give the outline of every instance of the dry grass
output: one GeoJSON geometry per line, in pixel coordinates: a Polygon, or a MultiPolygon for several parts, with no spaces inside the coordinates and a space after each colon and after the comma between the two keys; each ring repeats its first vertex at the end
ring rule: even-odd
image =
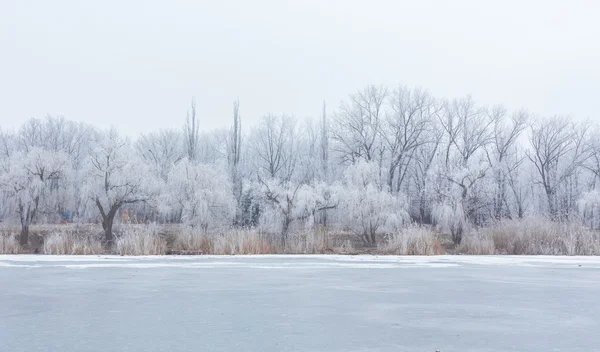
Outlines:
{"type": "Polygon", "coordinates": [[[387,239],[378,244],[378,252],[382,254],[399,255],[439,255],[445,253],[436,237],[435,233],[430,229],[425,227],[411,226],[400,230],[396,233],[387,237],[387,239]]]}
{"type": "Polygon", "coordinates": [[[173,235],[173,240],[172,251],[178,251],[193,254],[205,254],[213,252],[213,241],[207,236],[203,233],[199,231],[191,229],[181,229],[173,235]]]}
{"type": "Polygon", "coordinates": [[[115,242],[115,249],[118,254],[123,255],[162,255],[167,253],[167,242],[165,237],[158,234],[157,227],[155,226],[134,226],[132,227],[123,228],[123,234],[118,237],[115,242]]]}
{"type": "Polygon", "coordinates": [[[531,218],[522,220],[504,221],[491,227],[481,229],[478,234],[473,234],[465,238],[459,249],[462,253],[471,254],[497,254],[520,255],[600,255],[600,233],[589,229],[579,222],[557,223],[541,218],[531,218]]]}
{"type": "Polygon", "coordinates": [[[19,243],[18,235],[9,233],[0,233],[0,254],[18,254],[21,250],[19,243]]]}
{"type": "Polygon", "coordinates": [[[45,254],[57,254],[76,255],[99,254],[104,252],[101,242],[96,236],[79,233],[69,229],[65,229],[63,230],[54,232],[44,237],[42,252],[45,254]]]}
{"type": "Polygon", "coordinates": [[[478,234],[480,233],[472,232],[469,234],[464,236],[458,248],[458,253],[477,255],[492,255],[496,253],[496,252],[493,240],[489,236],[478,234]]]}
{"type": "Polygon", "coordinates": [[[189,254],[213,254],[224,255],[247,254],[270,254],[279,253],[278,248],[273,245],[274,242],[267,236],[255,230],[235,229],[220,232],[208,233],[194,229],[182,229],[181,231],[174,234],[173,251],[189,254]]]}
{"type": "MultiPolygon", "coordinates": [[[[330,233],[325,229],[316,229],[290,233],[285,248],[281,248],[279,235],[262,232],[256,229],[232,229],[209,233],[202,232],[178,225],[161,226],[155,225],[121,225],[112,253],[124,255],[157,255],[170,253],[231,255],[242,254],[320,254],[331,253],[352,254],[357,253],[354,247],[354,237],[343,232],[330,233]]],[[[485,255],[496,254],[525,255],[600,255],[600,232],[592,230],[577,222],[555,223],[542,218],[529,218],[523,220],[503,221],[492,226],[467,233],[456,250],[460,253],[485,255]]],[[[99,226],[43,225],[32,230],[43,242],[35,249],[44,254],[92,254],[109,253],[102,248],[99,226]]],[[[439,240],[443,240],[429,227],[410,226],[392,234],[378,239],[377,253],[395,255],[426,255],[445,254],[439,240]]],[[[0,254],[13,254],[26,252],[19,245],[17,232],[4,227],[0,232],[0,254]]],[[[362,248],[359,252],[371,252],[371,248],[362,248]]]]}
{"type": "Polygon", "coordinates": [[[334,246],[330,235],[322,230],[317,230],[313,231],[308,231],[292,234],[288,237],[287,246],[285,252],[293,254],[321,254],[334,252],[334,246]]]}
{"type": "Polygon", "coordinates": [[[281,252],[272,237],[255,230],[231,230],[223,233],[210,236],[213,242],[213,251],[209,254],[222,254],[226,255],[245,254],[275,254],[281,252]]]}
{"type": "Polygon", "coordinates": [[[237,255],[246,254],[276,254],[280,253],[297,254],[350,253],[354,251],[352,243],[346,240],[335,246],[332,237],[322,230],[297,232],[289,234],[285,249],[281,247],[279,235],[266,233],[255,229],[228,229],[230,230],[213,233],[206,233],[194,230],[184,230],[174,234],[173,250],[180,253],[193,254],[237,255]]]}

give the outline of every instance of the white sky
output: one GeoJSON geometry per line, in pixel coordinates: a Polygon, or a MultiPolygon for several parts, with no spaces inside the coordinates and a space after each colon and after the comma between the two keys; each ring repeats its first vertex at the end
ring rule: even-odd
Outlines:
{"type": "Polygon", "coordinates": [[[510,108],[526,108],[541,115],[564,114],[600,121],[600,1],[481,1],[477,0],[343,1],[310,0],[203,1],[199,0],[137,1],[20,0],[0,2],[0,126],[4,129],[13,128],[32,116],[58,115],[104,127],[115,125],[123,132],[132,135],[165,127],[180,128],[192,95],[196,97],[198,113],[204,129],[228,126],[231,119],[232,101],[239,96],[244,127],[248,127],[266,112],[293,114],[300,118],[318,116],[324,99],[332,110],[350,93],[368,84],[422,86],[437,96],[451,98],[471,93],[477,101],[487,104],[503,103],[510,108]]]}

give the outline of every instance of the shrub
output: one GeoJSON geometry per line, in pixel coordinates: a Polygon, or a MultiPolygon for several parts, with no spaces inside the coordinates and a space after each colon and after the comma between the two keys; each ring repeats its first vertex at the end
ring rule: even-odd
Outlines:
{"type": "Polygon", "coordinates": [[[0,254],[18,254],[20,250],[19,240],[16,234],[8,234],[0,233],[0,254]]]}

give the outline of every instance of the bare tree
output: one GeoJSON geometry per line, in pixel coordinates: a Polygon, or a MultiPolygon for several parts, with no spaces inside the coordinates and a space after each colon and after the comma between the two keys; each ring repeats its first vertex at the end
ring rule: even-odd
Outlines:
{"type": "Polygon", "coordinates": [[[57,117],[47,116],[43,119],[31,118],[22,126],[17,135],[18,145],[18,149],[22,150],[26,152],[34,148],[40,148],[51,151],[67,153],[75,169],[78,169],[85,156],[89,150],[89,143],[85,143],[91,138],[93,138],[93,129],[89,126],[83,123],[77,123],[67,120],[63,116],[57,117]]]}
{"type": "Polygon", "coordinates": [[[296,165],[296,119],[285,115],[279,116],[270,114],[263,117],[260,122],[258,127],[253,130],[251,135],[250,144],[256,156],[257,168],[266,172],[270,178],[277,178],[283,181],[290,181],[296,165]]]}
{"type": "MultiPolygon", "coordinates": [[[[597,184],[600,179],[600,140],[595,138],[591,138],[589,142],[590,153],[590,157],[582,166],[593,174],[593,178],[590,186],[592,189],[597,187],[597,184]]],[[[598,129],[598,125],[593,132],[589,133],[594,136],[597,136],[600,132],[598,129]]]]}
{"type": "Polygon", "coordinates": [[[326,103],[324,100],[323,102],[320,133],[320,153],[321,161],[322,177],[324,180],[328,180],[329,174],[329,125],[327,120],[326,107],[326,103]]]}
{"type": "Polygon", "coordinates": [[[517,216],[520,219],[524,218],[526,209],[528,208],[528,202],[531,191],[528,180],[524,178],[524,173],[521,169],[525,158],[521,149],[517,149],[515,153],[508,158],[513,160],[507,164],[513,166],[506,168],[506,181],[507,181],[513,196],[514,205],[513,206],[517,216]]]}
{"type": "Polygon", "coordinates": [[[185,126],[184,127],[184,133],[188,159],[192,161],[196,161],[198,157],[199,133],[199,124],[197,120],[196,113],[196,106],[195,99],[192,99],[190,108],[187,113],[185,126]]]}
{"type": "Polygon", "coordinates": [[[354,94],[350,94],[350,102],[343,102],[334,116],[334,121],[335,127],[332,131],[332,137],[336,143],[334,145],[334,149],[339,155],[342,162],[350,163],[354,163],[359,160],[364,160],[368,162],[376,160],[381,155],[382,151],[381,142],[379,137],[380,127],[384,113],[384,103],[388,96],[388,89],[382,86],[369,86],[364,89],[354,94]]]}
{"type": "Polygon", "coordinates": [[[586,123],[578,125],[563,117],[555,117],[539,121],[531,127],[530,136],[531,150],[527,151],[527,156],[535,167],[538,176],[536,183],[542,186],[547,200],[548,213],[553,220],[559,220],[564,216],[568,216],[569,209],[562,209],[566,212],[560,215],[557,194],[559,189],[570,177],[574,176],[589,158],[591,149],[587,141],[587,136],[590,125],[586,123]]]}
{"type": "Polygon", "coordinates": [[[432,120],[438,110],[432,97],[425,91],[418,89],[410,90],[400,85],[391,95],[391,111],[381,129],[381,134],[388,152],[390,160],[388,170],[387,183],[390,191],[399,192],[408,170],[415,148],[429,142],[426,138],[426,131],[431,128],[432,120]],[[396,178],[396,186],[393,185],[396,178]]]}
{"type": "Polygon", "coordinates": [[[239,112],[239,100],[235,100],[233,104],[233,125],[231,131],[231,137],[230,146],[229,150],[228,157],[229,164],[232,170],[232,174],[234,179],[236,178],[237,170],[239,166],[241,155],[242,132],[241,131],[241,116],[239,112]]]}
{"type": "Polygon", "coordinates": [[[483,205],[482,199],[474,195],[476,187],[481,180],[486,176],[487,167],[481,163],[481,152],[492,139],[492,130],[490,126],[494,123],[484,109],[478,107],[470,96],[445,104],[443,109],[439,115],[439,121],[445,136],[445,147],[443,164],[438,191],[442,206],[438,206],[435,214],[438,221],[446,222],[450,231],[455,244],[460,244],[465,227],[476,221],[477,213],[483,205]]]}
{"type": "Polygon", "coordinates": [[[153,132],[148,134],[142,134],[136,142],[135,146],[138,152],[142,157],[162,179],[166,181],[169,172],[175,163],[184,158],[185,152],[181,147],[181,132],[176,130],[166,129],[162,129],[157,132],[153,132]]]}
{"type": "Polygon", "coordinates": [[[239,222],[242,197],[242,178],[240,172],[240,163],[242,151],[242,140],[241,117],[239,110],[239,99],[234,101],[233,106],[233,125],[231,129],[230,135],[228,152],[227,156],[233,188],[233,192],[236,200],[237,207],[236,222],[239,222]]]}
{"type": "Polygon", "coordinates": [[[9,159],[14,152],[18,150],[17,143],[17,137],[12,133],[0,129],[0,160],[5,160],[9,159]]]}
{"type": "Polygon", "coordinates": [[[430,173],[437,155],[442,137],[441,131],[431,130],[428,138],[429,142],[421,145],[415,148],[413,162],[410,175],[414,186],[418,208],[418,214],[417,218],[420,225],[431,221],[430,217],[431,207],[431,196],[430,173]]]}
{"type": "MultiPolygon", "coordinates": [[[[522,132],[526,127],[528,119],[528,114],[523,110],[513,113],[508,124],[505,122],[507,113],[505,108],[501,106],[495,106],[489,112],[490,119],[493,121],[493,134],[491,142],[486,149],[486,153],[489,164],[493,172],[495,186],[493,204],[493,215],[496,220],[500,220],[504,217],[511,217],[508,202],[507,188],[510,184],[515,185],[514,180],[510,180],[515,171],[522,163],[523,159],[516,157],[516,142],[522,132]]],[[[522,203],[520,203],[518,213],[522,214],[522,203]]]]}

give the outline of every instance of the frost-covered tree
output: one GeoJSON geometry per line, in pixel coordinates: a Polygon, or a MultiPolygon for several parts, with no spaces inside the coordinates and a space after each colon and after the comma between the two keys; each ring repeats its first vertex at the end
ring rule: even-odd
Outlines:
{"type": "Polygon", "coordinates": [[[266,172],[269,178],[276,178],[285,181],[289,181],[294,173],[297,160],[297,132],[296,134],[297,123],[295,119],[286,115],[278,116],[270,114],[263,117],[260,121],[257,127],[253,129],[249,142],[253,152],[253,162],[258,172],[266,172]]]}
{"type": "Polygon", "coordinates": [[[434,99],[428,92],[418,89],[410,90],[405,87],[399,86],[391,95],[390,112],[382,125],[381,134],[389,161],[387,175],[387,184],[390,191],[400,192],[403,183],[407,178],[410,166],[414,156],[415,149],[422,145],[430,142],[428,131],[432,129],[433,120],[438,112],[438,108],[434,99]]]}
{"type": "Polygon", "coordinates": [[[53,197],[64,185],[71,171],[71,165],[67,155],[62,152],[47,151],[33,146],[28,152],[15,153],[3,167],[0,177],[0,185],[11,201],[14,202],[21,226],[20,245],[28,245],[29,225],[41,215],[45,215],[56,210],[53,205],[57,198],[53,197]]]}
{"type": "Polygon", "coordinates": [[[413,216],[419,224],[431,223],[431,210],[433,201],[437,195],[434,192],[433,182],[435,182],[434,176],[432,172],[438,153],[442,137],[442,133],[438,130],[429,131],[428,142],[420,145],[415,148],[409,173],[411,184],[412,196],[416,209],[413,216]]]}
{"type": "Polygon", "coordinates": [[[484,149],[492,140],[492,126],[494,122],[482,107],[477,106],[473,99],[469,96],[445,104],[439,115],[439,124],[444,132],[442,158],[437,166],[437,179],[436,185],[438,196],[438,201],[432,214],[437,224],[450,231],[454,244],[460,244],[464,232],[469,225],[480,221],[480,211],[485,207],[486,197],[482,197],[479,193],[481,189],[480,184],[484,181],[489,168],[485,162],[484,149]]]}
{"type": "Polygon", "coordinates": [[[343,163],[353,163],[361,160],[370,162],[381,159],[383,149],[381,144],[380,131],[385,113],[385,102],[388,97],[388,88],[381,86],[369,86],[351,95],[348,102],[342,102],[338,110],[334,115],[334,125],[331,131],[335,143],[331,146],[343,163]]]}
{"type": "Polygon", "coordinates": [[[321,167],[321,180],[329,180],[330,174],[329,146],[329,140],[330,136],[329,127],[329,123],[327,117],[326,104],[324,100],[323,104],[320,128],[320,142],[319,146],[321,167]]]}
{"type": "Polygon", "coordinates": [[[272,179],[264,180],[260,179],[263,194],[268,206],[270,207],[271,213],[267,212],[265,216],[279,222],[280,240],[282,247],[285,247],[290,226],[292,222],[296,221],[312,219],[314,223],[314,215],[322,211],[335,208],[337,205],[335,198],[331,193],[325,192],[321,185],[312,185],[300,182],[296,183],[290,181],[282,182],[272,179]]]}
{"type": "Polygon", "coordinates": [[[187,112],[186,119],[184,127],[184,132],[185,148],[187,152],[188,159],[193,161],[197,160],[198,156],[199,142],[199,122],[196,115],[196,106],[195,99],[192,99],[189,110],[187,112]]]}
{"type": "Polygon", "coordinates": [[[0,129],[0,221],[7,223],[20,221],[26,233],[30,224],[92,220],[89,215],[100,216],[107,244],[113,243],[112,229],[115,218],[124,207],[147,220],[181,223],[205,229],[226,226],[254,226],[279,235],[284,244],[289,232],[301,227],[321,226],[352,231],[368,245],[374,245],[379,235],[396,230],[410,220],[423,224],[433,224],[459,244],[464,233],[503,220],[544,214],[555,221],[582,220],[589,226],[600,227],[600,143],[594,140],[591,125],[564,117],[540,119],[529,127],[528,113],[521,110],[511,112],[500,106],[479,105],[470,97],[448,100],[438,99],[426,91],[399,86],[394,89],[371,85],[353,93],[335,109],[326,112],[325,103],[318,119],[297,120],[289,115],[267,114],[245,132],[242,128],[238,100],[234,102],[232,128],[200,130],[195,101],[191,103],[183,130],[161,130],[130,139],[120,137],[116,131],[100,132],[89,126],[59,117],[32,118],[14,131],[0,129]],[[55,169],[55,176],[41,175],[41,170],[55,169]]]}
{"type": "Polygon", "coordinates": [[[74,168],[79,169],[89,150],[89,145],[88,140],[94,137],[94,129],[88,125],[67,120],[63,117],[57,117],[47,116],[43,119],[32,118],[22,125],[17,134],[18,149],[26,152],[34,148],[39,148],[50,151],[61,152],[67,154],[74,168]]]}
{"type": "Polygon", "coordinates": [[[231,182],[226,172],[211,165],[199,164],[191,162],[187,159],[183,159],[175,165],[169,174],[165,190],[161,197],[161,208],[167,212],[175,212],[181,220],[185,224],[205,230],[212,228],[232,225],[236,210],[236,205],[231,182]]]}
{"type": "Polygon", "coordinates": [[[167,129],[163,129],[156,132],[146,134],[142,134],[137,140],[135,144],[135,148],[146,164],[150,166],[155,174],[166,180],[171,168],[180,160],[185,156],[185,152],[182,148],[182,136],[180,132],[176,130],[167,129]]]}
{"type": "Polygon", "coordinates": [[[588,142],[589,124],[575,124],[570,119],[563,117],[554,117],[549,119],[540,120],[531,127],[530,136],[531,149],[527,151],[527,156],[534,166],[536,171],[536,184],[541,185],[546,197],[548,214],[552,219],[557,220],[568,216],[576,205],[573,195],[572,182],[577,182],[576,178],[583,165],[590,157],[591,148],[588,142]],[[559,193],[563,189],[566,202],[561,202],[559,193]]]}
{"type": "MultiPolygon", "coordinates": [[[[520,135],[525,130],[528,119],[528,114],[524,111],[517,111],[511,116],[509,121],[507,121],[507,110],[501,106],[496,106],[489,111],[490,117],[493,122],[493,132],[491,141],[487,146],[486,151],[487,159],[493,174],[494,182],[493,215],[496,220],[500,220],[506,217],[511,218],[511,212],[509,188],[515,184],[515,180],[511,179],[518,171],[523,162],[523,158],[518,156],[518,147],[517,142],[520,135]]],[[[519,217],[521,217],[522,210],[518,210],[519,217]]],[[[519,201],[520,197],[515,200],[519,201]]]]}
{"type": "Polygon", "coordinates": [[[114,240],[113,231],[113,223],[118,210],[125,205],[151,201],[157,196],[160,183],[147,164],[135,154],[129,140],[119,136],[116,130],[112,129],[101,134],[95,144],[86,161],[81,180],[84,186],[84,194],[95,206],[100,216],[107,246],[111,246],[114,240]]]}
{"type": "Polygon", "coordinates": [[[344,179],[344,190],[339,196],[339,212],[345,224],[367,244],[372,245],[377,241],[377,234],[394,230],[408,220],[407,204],[402,194],[397,193],[393,194],[387,191],[385,183],[380,180],[380,174],[379,165],[374,162],[361,161],[347,168],[344,179]]]}
{"type": "Polygon", "coordinates": [[[579,209],[581,217],[584,223],[591,228],[596,230],[600,229],[600,191],[595,189],[583,194],[579,201],[579,209]]]}
{"type": "Polygon", "coordinates": [[[236,222],[239,223],[242,215],[241,208],[243,184],[242,155],[242,133],[241,116],[239,108],[239,99],[233,102],[233,123],[227,141],[227,159],[231,181],[233,188],[233,193],[235,197],[237,209],[236,214],[236,222]]]}

